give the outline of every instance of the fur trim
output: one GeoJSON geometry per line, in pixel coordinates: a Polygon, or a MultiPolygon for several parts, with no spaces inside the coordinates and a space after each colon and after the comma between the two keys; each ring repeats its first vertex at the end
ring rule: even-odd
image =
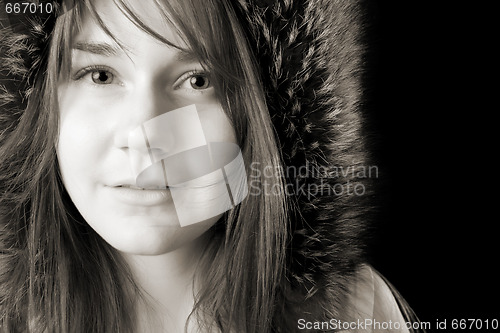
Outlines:
{"type": "MultiPolygon", "coordinates": [[[[2,111],[0,114],[0,143],[8,132],[18,124],[21,114],[25,109],[30,95],[32,91],[32,87],[34,76],[39,70],[42,64],[43,54],[47,47],[49,35],[48,30],[51,26],[47,19],[40,16],[35,16],[24,21],[17,21],[5,26],[0,25],[0,62],[2,65],[0,68],[0,107],[2,111]]],[[[23,16],[17,16],[19,20],[23,16]]]]}
{"type": "MultiPolygon", "coordinates": [[[[276,1],[254,0],[239,0],[236,6],[260,69],[268,106],[277,135],[287,170],[302,170],[300,178],[290,174],[288,180],[297,195],[291,197],[291,224],[292,228],[286,277],[286,284],[280,292],[284,305],[280,317],[285,318],[277,330],[285,332],[295,331],[297,321],[290,318],[301,318],[315,320],[337,318],[345,305],[352,277],[361,263],[365,261],[363,252],[366,238],[369,191],[368,179],[359,178],[353,170],[367,166],[366,151],[361,132],[362,121],[359,109],[361,97],[361,76],[363,49],[360,39],[362,35],[361,15],[362,9],[358,1],[324,0],[282,0],[276,1]],[[361,184],[365,192],[361,195],[345,193],[349,185],[361,184]],[[343,194],[336,193],[343,188],[343,194]]],[[[31,80],[39,69],[52,23],[41,18],[20,24],[18,29],[2,28],[0,38],[0,108],[0,142],[17,122],[30,94],[31,80]]]]}
{"type": "Polygon", "coordinates": [[[365,261],[363,254],[366,235],[369,191],[368,180],[346,171],[366,167],[365,147],[361,134],[362,122],[359,107],[361,96],[361,76],[363,47],[360,41],[362,29],[361,21],[362,9],[358,1],[322,0],[297,1],[290,0],[274,1],[240,0],[241,13],[245,18],[249,37],[260,68],[268,105],[279,140],[284,161],[288,170],[307,170],[310,174],[296,179],[289,173],[289,181],[299,194],[293,198],[292,239],[290,245],[289,271],[287,275],[292,293],[288,290],[283,290],[283,298],[288,299],[287,316],[305,318],[304,309],[310,309],[314,320],[319,320],[318,314],[323,313],[327,319],[338,315],[347,296],[350,278],[360,264],[365,261]],[[360,196],[345,193],[337,195],[331,189],[341,189],[354,184],[361,184],[366,193],[360,196]]]}

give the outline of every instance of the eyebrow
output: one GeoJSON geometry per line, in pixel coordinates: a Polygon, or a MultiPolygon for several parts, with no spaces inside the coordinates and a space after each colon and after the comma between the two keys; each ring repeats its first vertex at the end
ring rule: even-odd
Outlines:
{"type": "Polygon", "coordinates": [[[119,51],[119,49],[118,48],[106,43],[90,42],[78,42],[73,46],[73,50],[74,49],[99,55],[108,56],[112,56],[116,55],[119,51]]]}
{"type": "MultiPolygon", "coordinates": [[[[111,45],[107,43],[93,42],[77,42],[73,47],[73,49],[91,53],[93,54],[106,56],[108,57],[112,56],[116,56],[122,50],[119,48],[111,45]]],[[[175,60],[179,62],[190,63],[195,62],[199,62],[197,55],[189,49],[179,49],[175,56],[175,60]]]]}
{"type": "Polygon", "coordinates": [[[175,57],[175,60],[179,62],[190,63],[195,62],[199,62],[199,59],[195,53],[189,50],[179,49],[175,57]]]}

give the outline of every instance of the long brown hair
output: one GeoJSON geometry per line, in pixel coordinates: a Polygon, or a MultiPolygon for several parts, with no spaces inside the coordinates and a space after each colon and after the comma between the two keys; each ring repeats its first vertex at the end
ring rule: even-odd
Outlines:
{"type": "MultiPolygon", "coordinates": [[[[83,15],[91,15],[109,33],[94,7],[92,0],[65,2],[52,32],[51,39],[33,84],[34,89],[15,129],[4,138],[0,150],[0,268],[0,326],[8,331],[53,332],[127,332],[134,328],[134,301],[136,294],[128,286],[135,286],[130,272],[118,253],[89,226],[72,203],[61,181],[55,148],[58,135],[57,82],[66,74],[69,65],[71,40],[81,24],[83,15]]],[[[199,274],[204,280],[192,314],[206,329],[217,328],[224,332],[272,332],[278,290],[282,279],[287,231],[285,194],[273,193],[273,195],[250,195],[235,209],[228,213],[209,231],[211,239],[203,256],[199,274]]],[[[159,9],[175,26],[186,43],[210,72],[220,102],[234,125],[247,167],[279,166],[281,161],[255,64],[230,0],[193,0],[165,1],[153,0],[159,9]]],[[[137,17],[124,0],[113,0],[131,22],[163,42],[170,43],[152,30],[137,17]]],[[[277,176],[265,178],[266,183],[281,185],[282,180],[277,176]]]]}

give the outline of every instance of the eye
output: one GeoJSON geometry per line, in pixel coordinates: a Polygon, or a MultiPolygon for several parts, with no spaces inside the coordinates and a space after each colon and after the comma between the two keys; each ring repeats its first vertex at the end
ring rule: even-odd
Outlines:
{"type": "Polygon", "coordinates": [[[210,81],[208,77],[204,75],[193,75],[189,80],[189,82],[192,88],[197,90],[206,89],[210,87],[210,81]]]}
{"type": "Polygon", "coordinates": [[[118,84],[116,77],[112,70],[106,67],[100,66],[90,66],[80,70],[75,74],[73,78],[75,81],[84,80],[96,85],[103,85],[118,84]]]}
{"type": "Polygon", "coordinates": [[[178,80],[179,84],[176,87],[176,89],[180,89],[195,90],[201,93],[208,89],[212,88],[211,81],[209,75],[203,72],[192,71],[185,74],[178,80]]]}
{"type": "Polygon", "coordinates": [[[100,70],[96,71],[90,72],[92,81],[97,84],[108,84],[112,83],[114,79],[114,75],[108,71],[103,70],[100,70]]]}

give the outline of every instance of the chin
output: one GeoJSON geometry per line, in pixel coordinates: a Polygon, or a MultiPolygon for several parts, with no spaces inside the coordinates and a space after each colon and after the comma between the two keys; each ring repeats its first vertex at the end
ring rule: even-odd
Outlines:
{"type": "Polygon", "coordinates": [[[197,239],[213,226],[220,216],[215,217],[198,223],[183,227],[179,225],[168,224],[164,222],[160,223],[154,219],[143,216],[128,218],[128,221],[122,221],[120,227],[106,232],[99,233],[104,240],[117,250],[124,253],[134,255],[145,255],[152,256],[165,254],[195,243],[197,239]]]}

